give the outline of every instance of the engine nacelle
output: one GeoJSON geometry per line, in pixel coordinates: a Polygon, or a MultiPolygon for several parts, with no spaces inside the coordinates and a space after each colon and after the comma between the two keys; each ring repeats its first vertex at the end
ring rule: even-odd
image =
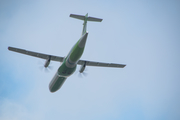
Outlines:
{"type": "Polygon", "coordinates": [[[80,69],[79,72],[81,73],[85,70],[86,64],[86,62],[84,62],[83,66],[82,64],[80,69]]]}
{"type": "Polygon", "coordinates": [[[51,58],[51,56],[49,56],[49,57],[46,61],[44,65],[45,69],[46,68],[49,66],[51,58]]]}

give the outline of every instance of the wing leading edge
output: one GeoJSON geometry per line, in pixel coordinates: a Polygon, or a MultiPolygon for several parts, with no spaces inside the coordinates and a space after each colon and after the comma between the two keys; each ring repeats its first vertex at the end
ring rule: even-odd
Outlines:
{"type": "MultiPolygon", "coordinates": [[[[51,60],[56,61],[63,62],[64,57],[55,56],[53,55],[49,55],[41,53],[34,52],[22,49],[12,47],[8,47],[9,50],[12,51],[20,53],[27,55],[31,55],[30,56],[41,58],[44,59],[48,60],[47,59],[51,58],[51,60]]],[[[79,60],[77,64],[80,65],[84,65],[86,61],[86,65],[89,66],[104,67],[110,67],[119,68],[123,68],[127,65],[122,64],[108,63],[96,62],[84,60],[79,60]]]]}

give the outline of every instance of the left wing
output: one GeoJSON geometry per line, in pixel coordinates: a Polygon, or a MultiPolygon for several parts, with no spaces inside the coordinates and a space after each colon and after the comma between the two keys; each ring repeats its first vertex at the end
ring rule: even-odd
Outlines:
{"type": "Polygon", "coordinates": [[[85,65],[84,64],[88,66],[92,66],[103,67],[112,67],[119,68],[123,68],[127,65],[121,64],[110,63],[96,62],[83,60],[79,60],[77,64],[81,65],[85,65]]]}
{"type": "Polygon", "coordinates": [[[29,55],[34,57],[43,58],[41,59],[46,59],[46,60],[50,58],[50,60],[56,61],[63,62],[64,57],[62,57],[51,55],[44,54],[30,51],[22,49],[12,47],[8,47],[9,50],[12,51],[24,54],[29,55]]]}

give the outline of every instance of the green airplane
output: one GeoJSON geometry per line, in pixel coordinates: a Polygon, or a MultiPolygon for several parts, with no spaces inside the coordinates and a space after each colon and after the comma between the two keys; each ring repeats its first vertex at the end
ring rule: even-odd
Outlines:
{"type": "Polygon", "coordinates": [[[127,65],[122,64],[106,63],[89,61],[85,60],[80,60],[81,55],[82,56],[85,46],[88,34],[87,30],[86,32],[87,25],[87,21],[101,22],[102,20],[103,19],[88,16],[88,14],[87,13],[84,17],[83,15],[70,14],[70,17],[78,19],[84,21],[82,34],[80,38],[72,48],[66,57],[62,57],[51,55],[34,52],[22,49],[12,47],[8,47],[9,50],[12,51],[28,55],[35,57],[41,58],[46,60],[44,66],[46,69],[49,65],[51,60],[53,61],[57,61],[62,63],[58,69],[56,73],[51,81],[49,85],[49,88],[50,92],[55,92],[60,89],[63,84],[67,78],[75,72],[77,65],[81,65],[79,72],[82,73],[85,69],[86,66],[91,66],[108,67],[123,68],[127,65]]]}

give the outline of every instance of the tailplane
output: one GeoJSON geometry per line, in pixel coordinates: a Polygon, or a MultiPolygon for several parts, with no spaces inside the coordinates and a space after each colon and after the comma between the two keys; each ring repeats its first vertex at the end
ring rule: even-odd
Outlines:
{"type": "Polygon", "coordinates": [[[83,26],[82,36],[86,33],[87,25],[87,21],[100,22],[104,19],[102,19],[88,16],[88,12],[84,17],[84,15],[70,14],[70,17],[75,18],[81,20],[83,20],[84,21],[83,26]]]}
{"type": "Polygon", "coordinates": [[[87,22],[88,21],[101,22],[103,19],[92,17],[89,16],[89,18],[87,13],[85,16],[81,15],[74,14],[70,14],[70,17],[75,18],[81,20],[86,20],[87,18],[87,22]]]}

